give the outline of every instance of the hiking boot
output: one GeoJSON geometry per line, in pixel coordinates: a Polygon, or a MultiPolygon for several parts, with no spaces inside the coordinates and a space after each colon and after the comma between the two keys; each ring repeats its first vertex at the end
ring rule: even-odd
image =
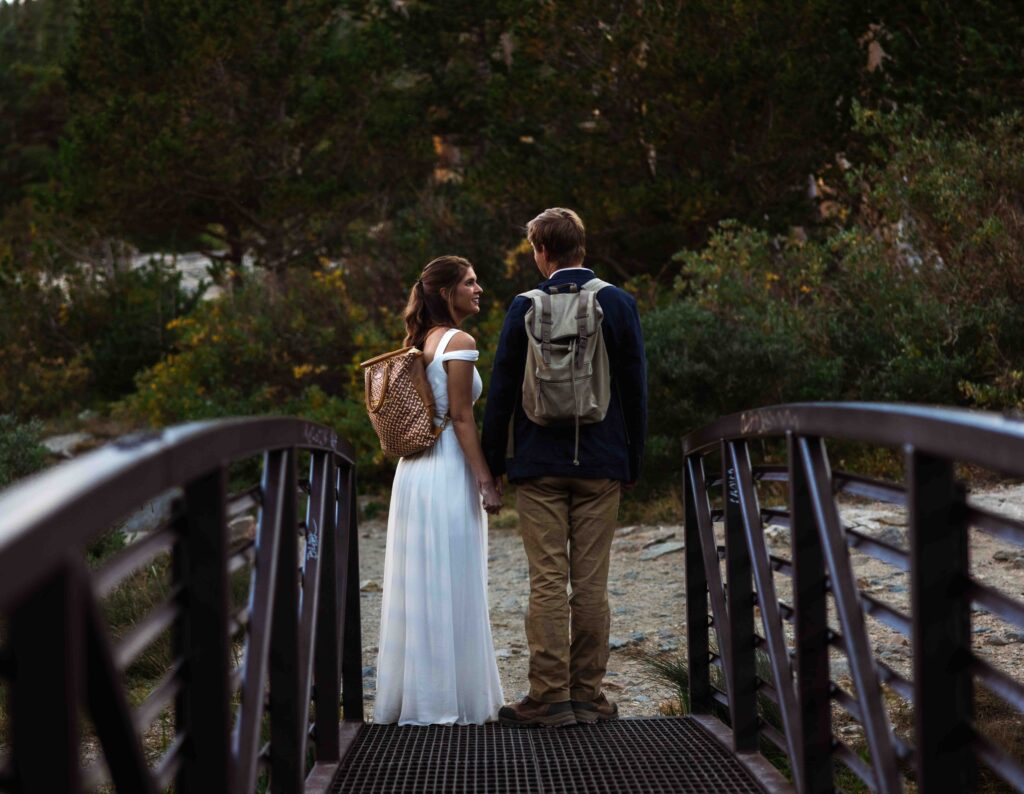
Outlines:
{"type": "Polygon", "coordinates": [[[573,708],[569,701],[554,703],[546,703],[534,700],[527,696],[517,703],[502,707],[499,712],[500,725],[525,727],[544,726],[550,727],[572,725],[577,724],[573,708]]]}
{"type": "Polygon", "coordinates": [[[618,718],[618,705],[609,701],[603,692],[593,701],[571,701],[571,706],[577,721],[581,723],[593,724],[599,721],[613,720],[618,718]]]}

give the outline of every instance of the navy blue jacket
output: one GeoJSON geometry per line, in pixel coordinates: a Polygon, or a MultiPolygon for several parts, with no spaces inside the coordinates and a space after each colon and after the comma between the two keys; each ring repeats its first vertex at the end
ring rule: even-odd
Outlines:
{"type": "MultiPolygon", "coordinates": [[[[524,320],[531,300],[517,295],[506,315],[495,356],[484,417],[482,447],[490,469],[495,478],[506,473],[511,481],[541,476],[560,476],[590,479],[606,478],[634,483],[638,478],[643,454],[647,423],[647,368],[641,328],[634,298],[616,286],[607,286],[597,293],[597,300],[603,311],[602,328],[611,370],[611,397],[607,415],[602,422],[581,426],[579,465],[573,466],[574,426],[539,426],[527,418],[521,406],[522,388],[528,344],[524,320]],[[513,457],[506,458],[510,420],[514,417],[513,457]]],[[[581,286],[595,276],[589,268],[565,269],[538,285],[540,289],[574,282],[581,286]]]]}

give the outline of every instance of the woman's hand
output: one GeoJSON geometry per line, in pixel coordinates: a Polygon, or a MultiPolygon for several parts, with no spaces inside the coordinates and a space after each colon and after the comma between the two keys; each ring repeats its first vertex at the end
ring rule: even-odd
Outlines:
{"type": "Polygon", "coordinates": [[[479,480],[479,486],[484,508],[490,514],[497,514],[500,510],[502,506],[502,497],[493,479],[479,480]]]}

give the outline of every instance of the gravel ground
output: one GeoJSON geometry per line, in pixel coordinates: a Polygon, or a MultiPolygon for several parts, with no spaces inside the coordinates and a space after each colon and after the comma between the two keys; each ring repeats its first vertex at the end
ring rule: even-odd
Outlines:
{"type": "MultiPolygon", "coordinates": [[[[680,656],[685,653],[685,604],[681,526],[629,526],[618,528],[613,542],[609,582],[612,648],[605,686],[608,695],[619,703],[622,716],[655,716],[676,700],[673,688],[657,680],[636,656],[639,651],[680,656]]],[[[520,698],[527,692],[527,653],[523,623],[529,588],[526,560],[512,516],[504,516],[498,523],[512,528],[491,528],[489,535],[489,602],[497,659],[507,701],[520,698]]],[[[360,543],[364,677],[368,717],[372,712],[386,532],[383,519],[361,522],[360,543]]],[[[1024,550],[977,531],[971,531],[971,566],[974,577],[1017,600],[1024,600],[1024,550]]],[[[972,622],[975,651],[1018,681],[1024,679],[1024,634],[990,613],[975,609],[972,622]]],[[[904,511],[890,505],[860,502],[841,503],[844,524],[906,549],[906,523],[904,511]]],[[[901,610],[908,610],[908,575],[854,551],[851,555],[853,569],[861,589],[901,610]]],[[[868,617],[868,627],[875,656],[908,676],[911,651],[905,637],[868,617]]],[[[1024,520],[1024,485],[1007,485],[972,494],[971,501],[990,510],[1024,520]]],[[[767,534],[771,552],[788,557],[789,531],[769,528],[767,534]]],[[[832,678],[849,687],[849,669],[838,652],[832,660],[832,678]]],[[[788,578],[775,574],[777,597],[792,604],[788,578]]],[[[855,740],[860,727],[840,719],[840,729],[848,739],[855,740]]],[[[839,629],[834,613],[829,621],[839,629]]]]}

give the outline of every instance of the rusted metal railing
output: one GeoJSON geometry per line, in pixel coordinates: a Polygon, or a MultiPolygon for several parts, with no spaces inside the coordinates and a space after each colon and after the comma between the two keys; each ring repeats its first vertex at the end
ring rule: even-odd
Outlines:
{"type": "Polygon", "coordinates": [[[734,751],[743,755],[771,745],[785,755],[798,792],[834,791],[839,763],[877,792],[899,792],[909,777],[922,792],[972,791],[980,763],[1018,791],[1024,791],[1024,768],[992,742],[974,719],[977,686],[983,687],[1010,707],[1024,713],[1024,685],[972,647],[972,610],[997,616],[1009,628],[1024,629],[1024,607],[1017,593],[1000,592],[971,573],[970,531],[982,532],[1024,547],[1024,523],[975,504],[955,474],[955,464],[970,464],[1015,477],[1024,476],[1024,423],[992,414],[883,404],[798,404],[761,409],[726,417],[684,439],[684,470],[689,690],[692,711],[707,723],[727,723],[734,751]],[[825,439],[894,448],[903,455],[905,474],[903,483],[876,480],[831,469],[825,439]],[[885,502],[906,508],[906,544],[882,539],[844,525],[840,494],[885,502]],[[855,569],[860,553],[883,562],[908,576],[909,612],[859,588],[855,569]],[[906,670],[875,657],[868,631],[868,617],[907,637],[911,654],[906,670]],[[850,747],[836,730],[836,712],[844,712],[863,728],[863,747],[850,747]],[[902,700],[914,714],[910,731],[895,733],[885,697],[902,700]],[[764,533],[769,524],[789,530],[789,554],[774,552],[764,533]],[[752,456],[778,443],[774,465],[753,465],[752,456]],[[762,507],[760,494],[774,490],[784,504],[762,507]],[[851,684],[846,692],[834,669],[847,670],[851,684]],[[791,592],[791,604],[779,597],[779,588],[791,592]]]}
{"type": "Polygon", "coordinates": [[[126,438],[17,484],[0,495],[0,696],[5,695],[0,787],[25,792],[74,792],[110,784],[121,792],[194,791],[251,792],[268,776],[274,792],[327,791],[346,747],[363,723],[354,458],[350,447],[326,427],[294,419],[262,418],[198,423],[126,438]],[[163,494],[170,501],[169,517],[113,554],[89,557],[89,547],[118,521],[163,494]],[[110,622],[115,599],[124,611],[143,596],[131,583],[155,582],[156,603],[114,636],[110,622]],[[230,494],[229,483],[258,477],[260,482],[230,494]],[[160,673],[154,680],[138,672],[141,664],[160,673]],[[234,537],[229,530],[240,516],[242,532],[234,537]]]}

